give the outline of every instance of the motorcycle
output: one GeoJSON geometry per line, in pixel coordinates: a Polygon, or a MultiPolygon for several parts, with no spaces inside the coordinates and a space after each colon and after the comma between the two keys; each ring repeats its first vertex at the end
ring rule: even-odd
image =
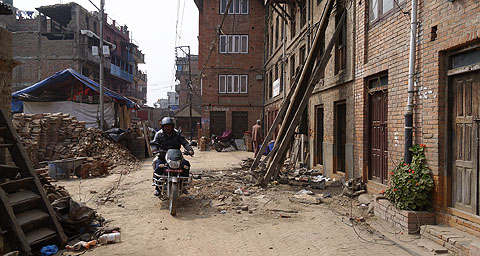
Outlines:
{"type": "Polygon", "coordinates": [[[213,135],[212,138],[212,144],[214,148],[217,152],[221,152],[223,149],[228,148],[231,146],[237,150],[238,150],[238,148],[235,142],[235,140],[232,132],[230,131],[225,131],[222,136],[217,136],[213,135]]]}
{"type": "Polygon", "coordinates": [[[160,192],[160,197],[169,199],[169,210],[171,215],[176,215],[178,202],[178,198],[185,190],[191,182],[192,180],[190,175],[182,175],[182,173],[189,172],[190,167],[184,164],[184,159],[183,155],[188,155],[190,154],[186,151],[182,153],[179,149],[169,149],[168,151],[160,150],[155,152],[156,155],[152,163],[154,171],[159,160],[164,154],[166,162],[165,164],[160,163],[158,168],[164,168],[164,173],[160,175],[154,172],[153,185],[157,187],[160,192]]]}

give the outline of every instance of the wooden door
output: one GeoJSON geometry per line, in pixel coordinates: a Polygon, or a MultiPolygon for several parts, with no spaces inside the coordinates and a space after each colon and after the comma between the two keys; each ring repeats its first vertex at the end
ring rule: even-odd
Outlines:
{"type": "Polygon", "coordinates": [[[346,157],[345,153],[346,141],[346,102],[340,102],[335,104],[334,110],[335,112],[335,135],[334,139],[335,141],[335,151],[334,160],[335,172],[341,172],[345,173],[346,165],[346,157]]]}
{"type": "Polygon", "coordinates": [[[388,162],[387,125],[388,103],[387,93],[383,91],[377,91],[370,95],[369,106],[369,131],[370,129],[369,138],[369,178],[386,185],[388,181],[388,162]]]}
{"type": "Polygon", "coordinates": [[[316,140],[315,147],[315,164],[323,165],[323,147],[324,127],[324,108],[322,107],[317,107],[316,109],[315,130],[315,142],[316,140]]]}
{"type": "Polygon", "coordinates": [[[226,129],[226,112],[224,111],[211,111],[210,114],[210,136],[214,135],[221,136],[226,129]]]}
{"type": "Polygon", "coordinates": [[[452,90],[450,90],[453,100],[453,104],[450,103],[452,135],[452,172],[453,180],[452,182],[453,194],[452,198],[454,207],[474,214],[478,214],[478,161],[478,147],[479,145],[478,136],[480,117],[480,71],[475,73],[469,73],[452,77],[450,85],[452,90]]]}
{"type": "Polygon", "coordinates": [[[235,138],[235,139],[239,139],[243,138],[244,131],[245,132],[249,130],[248,119],[248,112],[244,111],[233,111],[232,114],[232,131],[235,138]]]}

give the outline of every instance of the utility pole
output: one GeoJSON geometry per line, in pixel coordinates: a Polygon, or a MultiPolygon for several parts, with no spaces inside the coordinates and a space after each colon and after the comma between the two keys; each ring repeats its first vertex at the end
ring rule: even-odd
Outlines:
{"type": "Polygon", "coordinates": [[[178,59],[178,54],[177,49],[179,49],[187,56],[188,60],[188,74],[187,89],[188,93],[189,109],[189,114],[190,132],[190,136],[189,138],[191,142],[193,139],[193,135],[194,131],[192,113],[193,96],[194,90],[192,82],[191,71],[191,57],[190,46],[177,46],[176,49],[176,56],[178,59]],[[185,51],[184,48],[187,48],[188,51],[185,51]]]}
{"type": "Polygon", "coordinates": [[[99,50],[100,58],[100,100],[99,98],[100,104],[100,128],[103,132],[104,128],[104,68],[103,64],[104,64],[103,43],[103,38],[104,16],[104,0],[100,0],[100,16],[101,14],[100,23],[100,52],[99,50]]]}

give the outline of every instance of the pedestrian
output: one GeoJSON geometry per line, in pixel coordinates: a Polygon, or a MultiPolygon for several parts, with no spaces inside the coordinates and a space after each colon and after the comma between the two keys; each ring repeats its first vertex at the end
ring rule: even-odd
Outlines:
{"type": "Polygon", "coordinates": [[[252,128],[252,139],[254,151],[254,156],[256,157],[259,151],[259,147],[260,145],[263,141],[262,130],[261,124],[261,120],[257,120],[255,125],[252,128]]]}

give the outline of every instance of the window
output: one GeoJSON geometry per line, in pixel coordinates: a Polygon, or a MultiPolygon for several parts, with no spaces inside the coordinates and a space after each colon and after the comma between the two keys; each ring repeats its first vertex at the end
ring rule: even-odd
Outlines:
{"type": "Polygon", "coordinates": [[[269,49],[270,47],[270,56],[273,52],[273,26],[272,25],[270,31],[271,31],[270,35],[271,35],[270,45],[269,49]]]}
{"type": "Polygon", "coordinates": [[[292,85],[295,80],[295,70],[296,72],[295,67],[296,69],[295,64],[295,55],[293,54],[290,58],[290,73],[291,79],[291,83],[292,85]]]}
{"type": "Polygon", "coordinates": [[[276,19],[275,34],[275,48],[279,47],[278,46],[279,38],[279,19],[278,15],[276,19]]]}
{"type": "Polygon", "coordinates": [[[247,93],[248,89],[248,75],[219,75],[219,93],[247,93]]]}
{"type": "Polygon", "coordinates": [[[248,35],[220,35],[219,46],[219,52],[222,53],[248,53],[248,35]]]}
{"type": "MultiPolygon", "coordinates": [[[[250,0],[232,0],[232,2],[228,11],[228,14],[248,14],[248,9],[249,5],[248,1],[250,0]]],[[[224,14],[229,1],[230,0],[220,0],[220,14],[224,14]]]]}
{"type": "Polygon", "coordinates": [[[296,15],[296,8],[294,7],[290,7],[290,15],[292,19],[291,20],[290,24],[291,28],[290,27],[291,35],[292,40],[295,37],[296,33],[296,19],[295,21],[296,15]]]}
{"type": "MultiPolygon", "coordinates": [[[[346,41],[347,37],[346,30],[346,19],[345,22],[344,22],[337,40],[335,44],[335,74],[338,74],[340,70],[342,70],[346,68],[346,52],[347,48],[346,41]]],[[[337,13],[335,17],[335,22],[336,26],[340,23],[342,15],[347,11],[344,8],[337,12],[337,13]]]]}
{"type": "Polygon", "coordinates": [[[270,78],[269,83],[269,98],[271,98],[273,94],[273,77],[272,70],[270,70],[269,75],[270,78]]]}
{"type": "Polygon", "coordinates": [[[369,0],[369,7],[370,5],[369,11],[370,13],[369,18],[370,22],[375,21],[381,18],[393,10],[400,9],[399,4],[400,4],[406,1],[404,0],[369,0]]]}
{"type": "Polygon", "coordinates": [[[305,3],[301,6],[300,5],[301,10],[300,11],[300,26],[301,28],[306,25],[307,17],[307,7],[305,3]]]}
{"type": "Polygon", "coordinates": [[[304,65],[306,56],[306,47],[307,46],[303,45],[300,50],[300,64],[303,65],[304,65]]]}

